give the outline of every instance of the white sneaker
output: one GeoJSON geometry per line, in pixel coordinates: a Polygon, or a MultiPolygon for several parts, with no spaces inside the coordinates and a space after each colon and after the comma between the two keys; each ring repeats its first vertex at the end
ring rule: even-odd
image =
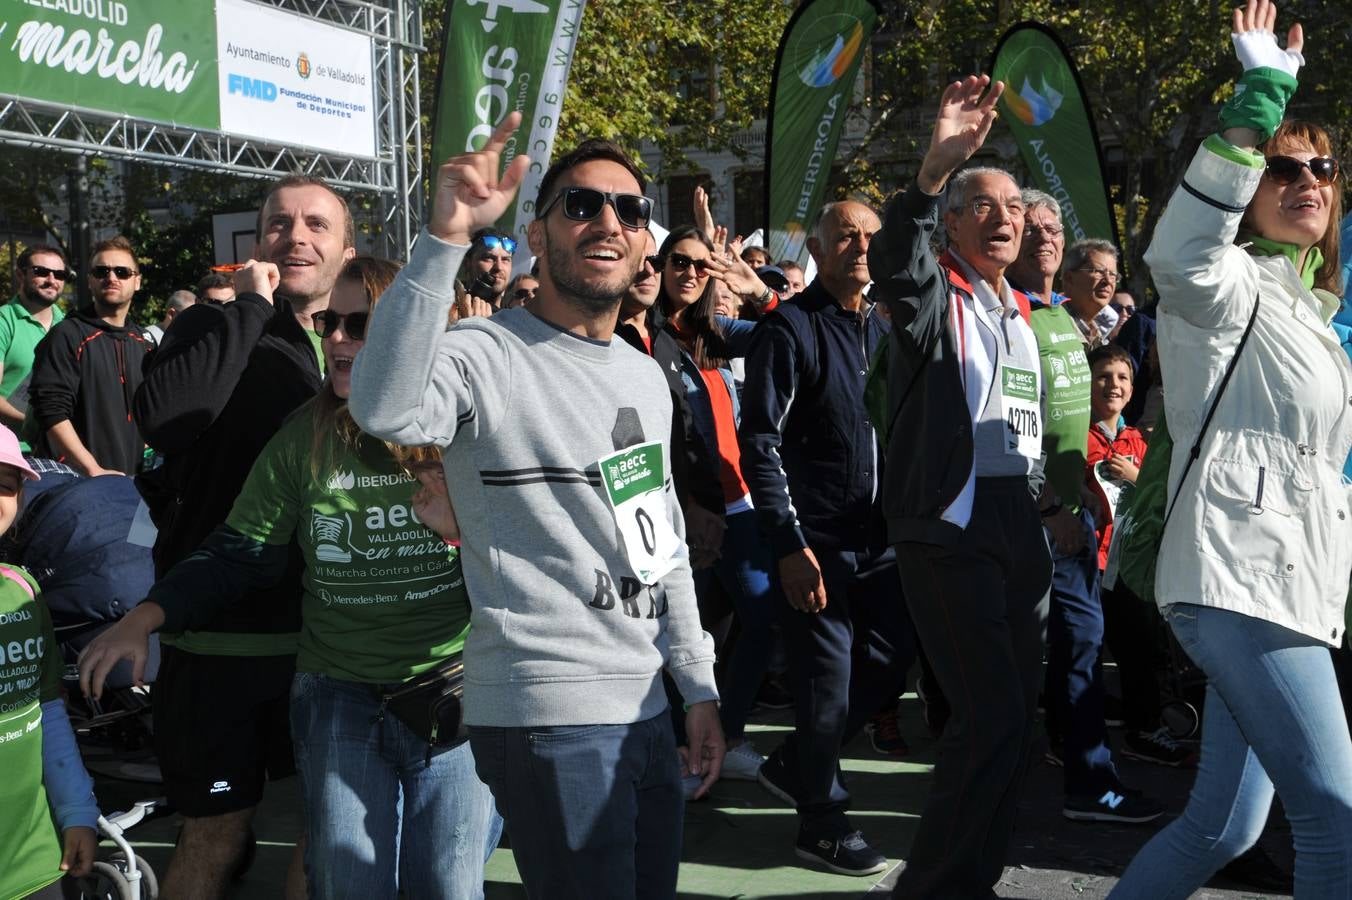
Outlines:
{"type": "Polygon", "coordinates": [[[765,757],[758,753],[749,742],[745,741],[726,752],[720,777],[726,779],[756,781],[761,767],[765,761],[765,757]]]}

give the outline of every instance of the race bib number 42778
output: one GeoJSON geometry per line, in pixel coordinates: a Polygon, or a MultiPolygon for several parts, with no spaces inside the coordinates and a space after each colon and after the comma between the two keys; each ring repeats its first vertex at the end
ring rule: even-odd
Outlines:
{"type": "Polygon", "coordinates": [[[633,446],[601,459],[598,464],[606,494],[610,502],[631,568],[638,579],[645,585],[652,585],[675,566],[681,542],[670,521],[664,492],[665,472],[662,442],[650,442],[633,446]]]}
{"type": "Polygon", "coordinates": [[[1032,371],[1006,365],[1001,367],[1000,387],[1003,418],[1005,422],[1006,454],[1037,458],[1041,453],[1040,404],[1037,374],[1032,371]]]}

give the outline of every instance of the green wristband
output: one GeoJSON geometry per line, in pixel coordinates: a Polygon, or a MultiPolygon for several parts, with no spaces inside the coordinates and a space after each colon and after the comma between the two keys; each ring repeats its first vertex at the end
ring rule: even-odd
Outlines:
{"type": "Polygon", "coordinates": [[[1270,138],[1282,121],[1286,106],[1298,86],[1296,79],[1278,68],[1262,67],[1246,71],[1236,84],[1234,96],[1221,107],[1219,118],[1222,129],[1242,127],[1251,129],[1259,133],[1263,142],[1270,138]]]}

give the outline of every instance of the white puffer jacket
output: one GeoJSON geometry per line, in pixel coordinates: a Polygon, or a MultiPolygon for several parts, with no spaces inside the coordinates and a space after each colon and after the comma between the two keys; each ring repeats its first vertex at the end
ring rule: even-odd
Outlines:
{"type": "Polygon", "coordinates": [[[1189,603],[1221,608],[1267,620],[1334,646],[1341,642],[1352,557],[1352,508],[1341,471],[1352,443],[1352,367],[1328,323],[1338,306],[1332,294],[1306,289],[1288,258],[1252,256],[1234,242],[1243,212],[1262,178],[1261,162],[1243,163],[1239,151],[1211,139],[1201,148],[1160,221],[1146,259],[1160,296],[1158,335],[1168,426],[1174,441],[1170,498],[1180,493],[1163,538],[1155,582],[1159,605],[1189,603]],[[1254,328],[1210,426],[1199,457],[1181,488],[1177,483],[1210,403],[1260,294],[1262,298],[1254,328]]]}

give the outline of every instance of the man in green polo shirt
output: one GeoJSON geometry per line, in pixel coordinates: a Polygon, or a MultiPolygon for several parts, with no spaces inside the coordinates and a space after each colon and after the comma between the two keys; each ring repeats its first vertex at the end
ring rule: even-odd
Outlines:
{"type": "MultiPolygon", "coordinates": [[[[64,314],[57,304],[67,282],[68,268],[64,256],[58,248],[44,244],[35,244],[26,248],[17,258],[18,291],[11,301],[0,308],[0,422],[21,434],[28,405],[28,384],[34,360],[34,348],[53,326],[63,320],[64,314]]],[[[20,444],[25,453],[31,448],[26,444],[20,444]]]]}

